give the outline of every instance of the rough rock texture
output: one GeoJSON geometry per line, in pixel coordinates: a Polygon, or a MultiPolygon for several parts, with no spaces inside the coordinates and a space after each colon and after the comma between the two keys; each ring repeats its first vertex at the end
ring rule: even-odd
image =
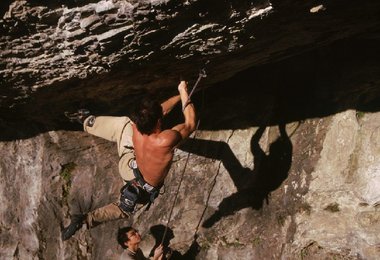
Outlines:
{"type": "MultiPolygon", "coordinates": [[[[207,85],[227,79],[238,72],[255,65],[277,61],[338,40],[350,37],[363,38],[378,38],[380,7],[378,1],[363,1],[359,4],[340,0],[326,2],[310,1],[300,3],[293,1],[226,1],[195,0],[183,1],[174,0],[114,1],[65,0],[57,1],[32,0],[28,1],[5,1],[1,9],[4,18],[0,21],[0,74],[2,78],[0,88],[0,113],[8,124],[24,121],[39,122],[44,130],[63,129],[59,115],[65,110],[73,109],[80,105],[86,105],[102,113],[117,113],[125,110],[129,103],[115,107],[114,104],[147,90],[166,97],[181,76],[194,80],[200,67],[209,59],[207,85]]],[[[258,90],[253,86],[252,91],[258,90]]]]}
{"type": "MultiPolygon", "coordinates": [[[[195,1],[92,1],[88,0],[54,1],[1,1],[0,72],[0,221],[0,259],[116,259],[123,252],[115,238],[118,227],[133,224],[144,236],[143,250],[147,256],[155,242],[160,241],[189,152],[191,152],[169,224],[168,238],[177,259],[380,259],[380,254],[380,129],[379,3],[375,1],[350,2],[344,1],[195,1]],[[201,121],[200,130],[178,150],[163,193],[148,211],[140,210],[133,218],[103,224],[91,230],[84,227],[69,241],[61,242],[60,227],[68,223],[70,215],[99,207],[117,199],[122,182],[117,172],[117,156],[114,144],[83,133],[78,125],[67,123],[62,116],[63,111],[87,104],[96,114],[124,114],[132,102],[148,90],[163,99],[173,93],[180,74],[194,77],[205,60],[210,60],[207,79],[201,83],[207,87],[193,97],[201,121]]],[[[164,123],[169,126],[180,120],[180,109],[176,108],[164,123]]]]}
{"type": "MultiPolygon", "coordinates": [[[[380,179],[378,142],[379,138],[379,113],[367,114],[359,117],[355,111],[350,110],[325,119],[308,119],[301,123],[288,124],[280,139],[277,125],[261,129],[256,127],[243,130],[209,131],[198,132],[196,139],[190,141],[192,151],[169,227],[171,244],[177,255],[193,255],[188,251],[196,231],[198,236],[197,242],[200,250],[196,255],[198,259],[377,259],[379,255],[379,183],[380,179]]],[[[9,151],[8,155],[2,157],[1,172],[1,259],[112,259],[123,251],[116,245],[115,234],[118,227],[132,223],[144,234],[143,250],[148,254],[156,238],[148,231],[157,229],[168,222],[168,215],[187,156],[186,152],[178,150],[173,170],[167,179],[165,191],[148,212],[139,211],[133,220],[122,220],[104,224],[89,231],[84,228],[69,242],[60,241],[60,221],[67,223],[69,208],[72,213],[100,206],[116,198],[121,182],[117,175],[115,148],[112,144],[77,132],[50,132],[31,139],[1,144],[1,151],[9,151]],[[69,197],[63,195],[66,180],[61,173],[68,163],[76,163],[70,174],[69,197]]]]}
{"type": "Polygon", "coordinates": [[[366,115],[358,119],[354,111],[347,111],[334,118],[325,137],[320,157],[315,169],[311,175],[312,181],[310,182],[308,194],[304,197],[304,203],[310,204],[310,210],[296,216],[295,221],[297,229],[293,240],[298,241],[302,238],[302,243],[296,242],[288,249],[296,251],[302,244],[307,245],[304,250],[306,255],[310,244],[317,242],[320,247],[358,258],[375,259],[380,256],[379,239],[380,218],[379,205],[380,194],[379,190],[380,184],[379,137],[380,123],[379,113],[366,115]],[[320,236],[324,236],[323,240],[318,241],[320,236]]]}

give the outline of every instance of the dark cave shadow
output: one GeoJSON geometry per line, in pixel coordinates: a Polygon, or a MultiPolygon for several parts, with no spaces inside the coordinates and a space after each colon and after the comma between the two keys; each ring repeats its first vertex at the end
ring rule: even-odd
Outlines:
{"type": "Polygon", "coordinates": [[[179,149],[208,158],[219,160],[223,163],[238,191],[221,201],[217,210],[209,218],[204,221],[202,226],[208,228],[212,226],[223,217],[233,214],[241,209],[250,207],[256,210],[262,209],[264,201],[269,202],[270,193],[278,188],[287,177],[292,161],[292,153],[293,147],[285,128],[285,124],[281,122],[278,126],[280,135],[269,146],[268,154],[263,151],[259,144],[259,141],[267,126],[260,126],[253,135],[250,142],[250,146],[254,161],[254,170],[243,167],[232,151],[228,143],[219,141],[196,139],[190,139],[183,144],[179,149]]]}
{"type": "MultiPolygon", "coordinates": [[[[267,125],[277,125],[281,122],[286,123],[305,120],[311,118],[319,118],[335,114],[349,109],[353,109],[364,112],[380,112],[380,65],[378,61],[380,57],[380,39],[352,38],[338,41],[333,44],[315,49],[293,57],[272,63],[249,68],[237,74],[233,77],[223,82],[215,84],[195,94],[192,99],[195,104],[201,121],[199,130],[210,130],[215,131],[227,129],[243,129],[254,126],[267,125]],[[276,109],[267,122],[268,104],[272,106],[276,101],[276,109]]],[[[96,115],[128,115],[128,110],[136,99],[141,97],[142,92],[128,95],[119,92],[110,99],[102,96],[87,96],[91,91],[91,85],[98,81],[110,80],[110,75],[91,78],[87,83],[78,79],[58,84],[55,89],[46,88],[42,89],[23,104],[12,108],[5,106],[0,107],[0,141],[9,141],[30,138],[42,133],[61,130],[76,131],[82,131],[82,127],[77,124],[68,122],[62,112],[75,108],[86,107],[96,115]],[[71,92],[70,97],[56,93],[71,92]]],[[[169,115],[166,120],[167,127],[175,124],[182,119],[181,109],[177,106],[169,115]]],[[[219,72],[211,62],[207,72],[210,77],[219,72]]],[[[172,94],[166,91],[166,96],[172,94]]],[[[164,98],[162,93],[159,98],[164,98]]]]}
{"type": "Polygon", "coordinates": [[[168,228],[165,237],[164,241],[162,241],[162,239],[165,233],[165,226],[160,224],[161,225],[156,225],[151,227],[150,229],[150,233],[151,233],[155,240],[155,244],[153,248],[151,250],[149,255],[151,258],[154,254],[154,250],[162,243],[164,247],[164,255],[168,254],[172,256],[169,258],[164,257],[163,259],[169,259],[174,260],[178,259],[183,260],[189,260],[196,259],[196,257],[200,251],[200,247],[195,237],[192,242],[192,243],[187,251],[183,254],[176,250],[171,249],[170,246],[170,241],[174,238],[174,234],[172,229],[168,228]]]}
{"type": "Polygon", "coordinates": [[[4,17],[5,14],[9,9],[10,4],[14,1],[10,0],[2,0],[0,3],[0,16],[3,17],[4,17]]]}

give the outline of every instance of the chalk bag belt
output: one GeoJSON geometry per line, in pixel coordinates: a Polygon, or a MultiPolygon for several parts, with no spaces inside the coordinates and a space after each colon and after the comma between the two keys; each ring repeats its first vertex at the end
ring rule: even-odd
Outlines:
{"type": "MultiPolygon", "coordinates": [[[[154,187],[147,183],[144,179],[141,173],[138,168],[133,168],[132,167],[135,178],[135,179],[140,186],[150,195],[150,202],[149,204],[151,204],[159,194],[159,188],[154,187]]],[[[147,206],[149,207],[151,205],[147,206]]]]}
{"type": "Polygon", "coordinates": [[[129,166],[133,171],[135,177],[136,178],[132,180],[137,183],[141,188],[143,190],[147,192],[149,196],[149,202],[146,208],[147,211],[149,209],[151,205],[158,196],[160,191],[161,186],[157,188],[151,185],[145,181],[137,165],[136,160],[135,158],[131,158],[128,163],[129,166]]]}

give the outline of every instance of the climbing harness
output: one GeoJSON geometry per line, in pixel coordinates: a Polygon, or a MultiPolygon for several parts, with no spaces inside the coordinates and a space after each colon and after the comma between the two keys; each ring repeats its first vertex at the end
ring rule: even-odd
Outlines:
{"type": "Polygon", "coordinates": [[[149,194],[149,201],[150,199],[149,206],[156,199],[159,194],[160,187],[158,188],[152,186],[145,181],[139,169],[136,167],[137,168],[133,168],[133,174],[134,172],[136,182],[140,185],[139,186],[149,194]]]}
{"type": "MultiPolygon", "coordinates": [[[[190,152],[188,152],[184,167],[182,171],[179,183],[176,190],[175,195],[170,211],[168,219],[162,239],[161,244],[163,244],[168,230],[168,226],[170,222],[174,207],[178,197],[179,192],[183,179],[184,175],[190,156],[190,152]]],[[[197,89],[199,83],[201,79],[207,77],[205,69],[204,68],[200,70],[197,80],[188,96],[188,100],[183,107],[183,111],[187,105],[191,103],[191,97],[196,89],[197,89]]],[[[195,138],[198,129],[200,124],[200,120],[198,120],[194,133],[193,138],[195,138]]]]}
{"type": "Polygon", "coordinates": [[[130,181],[127,181],[125,185],[122,187],[121,191],[120,202],[119,206],[123,211],[131,213],[135,213],[136,204],[140,204],[147,205],[146,210],[148,210],[153,202],[158,197],[160,190],[161,186],[157,188],[151,185],[145,181],[140,171],[137,166],[137,163],[133,157],[128,163],[129,166],[133,171],[135,178],[130,181]]]}

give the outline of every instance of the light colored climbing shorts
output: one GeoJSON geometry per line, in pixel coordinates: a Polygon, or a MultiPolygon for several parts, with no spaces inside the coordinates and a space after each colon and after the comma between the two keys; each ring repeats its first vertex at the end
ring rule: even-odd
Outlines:
{"type": "Polygon", "coordinates": [[[128,117],[100,116],[96,117],[94,116],[90,116],[83,122],[84,130],[91,134],[105,139],[117,143],[118,154],[120,159],[118,164],[119,168],[119,173],[124,180],[132,180],[134,176],[132,169],[128,166],[129,161],[134,158],[134,151],[132,139],[133,132],[132,125],[132,121],[128,117]]]}

